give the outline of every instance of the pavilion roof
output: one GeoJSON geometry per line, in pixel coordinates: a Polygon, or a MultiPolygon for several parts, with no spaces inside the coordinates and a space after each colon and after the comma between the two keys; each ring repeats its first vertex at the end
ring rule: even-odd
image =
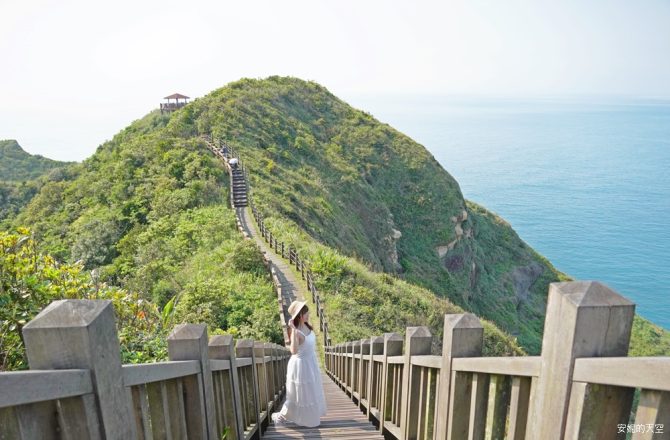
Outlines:
{"type": "Polygon", "coordinates": [[[178,93],[176,93],[165,97],[164,99],[190,99],[188,96],[182,95],[178,93]]]}

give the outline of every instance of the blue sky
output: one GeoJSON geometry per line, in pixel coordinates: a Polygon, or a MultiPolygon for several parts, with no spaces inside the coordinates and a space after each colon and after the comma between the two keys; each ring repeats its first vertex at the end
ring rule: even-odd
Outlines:
{"type": "Polygon", "coordinates": [[[157,106],[162,97],[177,91],[196,98],[241,77],[263,77],[275,74],[295,76],[318,81],[344,99],[356,103],[362,96],[463,95],[525,97],[543,96],[606,95],[670,98],[670,1],[539,1],[535,0],[403,2],[395,1],[264,1],[162,2],[17,1],[0,0],[0,58],[4,62],[0,72],[0,138],[16,138],[27,151],[63,160],[80,160],[90,155],[96,147],[131,122],[157,106]]]}

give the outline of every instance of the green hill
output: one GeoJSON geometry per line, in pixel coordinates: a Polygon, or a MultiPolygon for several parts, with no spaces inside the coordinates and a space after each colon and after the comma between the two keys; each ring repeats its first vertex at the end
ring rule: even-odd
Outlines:
{"type": "Polygon", "coordinates": [[[56,180],[62,178],[62,169],[71,163],[51,160],[38,155],[31,155],[23,150],[15,140],[0,140],[0,227],[4,219],[16,215],[39,190],[43,183],[40,178],[56,180]]]}
{"type": "Polygon", "coordinates": [[[62,162],[53,160],[37,155],[32,155],[24,151],[20,146],[16,140],[0,140],[0,181],[7,182],[21,182],[35,179],[51,170],[68,164],[68,162],[62,162]]]}
{"type": "MultiPolygon", "coordinates": [[[[251,184],[256,202],[267,216],[289,220],[313,238],[363,262],[373,269],[392,273],[405,280],[428,289],[460,306],[494,322],[502,329],[517,337],[521,345],[532,354],[540,351],[548,283],[568,278],[521,240],[508,223],[480,206],[464,200],[458,184],[425,148],[391,127],[348,105],[317,84],[292,78],[271,77],[265,80],[241,80],[196,101],[179,115],[185,129],[208,132],[227,141],[238,150],[251,171],[251,184]]],[[[669,334],[641,319],[639,324],[664,341],[664,350],[670,350],[669,334]]],[[[275,231],[281,238],[282,228],[275,231]]]]}
{"type": "MultiPolygon", "coordinates": [[[[65,261],[81,261],[87,269],[98,268],[104,281],[144,293],[162,306],[170,297],[188,292],[193,308],[182,312],[187,316],[201,302],[212,304],[222,290],[226,297],[244,298],[262,282],[253,278],[232,287],[208,281],[219,265],[244,265],[254,254],[229,248],[212,263],[212,250],[224,245],[216,228],[197,239],[191,238],[208,229],[216,211],[198,214],[201,209],[224,210],[226,180],[220,165],[204,147],[199,135],[212,133],[237,148],[251,171],[252,196],[276,234],[296,244],[310,259],[327,303],[336,340],[402,330],[405,325],[427,324],[439,334],[442,313],[470,309],[516,337],[529,353],[539,352],[548,282],[566,278],[523,242],[506,222],[479,206],[464,200],[457,183],[421,145],[363,112],[354,109],[317,84],[292,78],[271,77],[265,80],[242,80],[217,90],[170,115],[151,114],[127,127],[82,164],[70,168],[67,179],[47,183],[12,222],[32,227],[46,251],[65,261]]],[[[634,349],[637,353],[670,352],[668,333],[637,319],[634,349]]],[[[493,325],[487,324],[487,353],[516,353],[515,343],[493,325]]],[[[212,305],[206,312],[223,318],[231,311],[230,306],[212,305]]]]}

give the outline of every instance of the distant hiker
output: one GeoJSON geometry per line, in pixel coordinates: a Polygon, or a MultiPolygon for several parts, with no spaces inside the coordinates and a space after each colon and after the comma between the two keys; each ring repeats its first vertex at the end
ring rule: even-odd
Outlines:
{"type": "Polygon", "coordinates": [[[222,153],[225,156],[223,157],[227,157],[228,153],[228,147],[224,145],[221,149],[222,153]]]}
{"type": "Polygon", "coordinates": [[[230,163],[231,168],[236,169],[237,169],[238,165],[238,160],[237,158],[233,158],[229,160],[229,165],[230,163]]]}

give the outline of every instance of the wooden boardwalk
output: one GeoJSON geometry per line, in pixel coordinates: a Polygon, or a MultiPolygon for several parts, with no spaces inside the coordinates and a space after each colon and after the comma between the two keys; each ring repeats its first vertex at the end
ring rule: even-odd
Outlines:
{"type": "MultiPolygon", "coordinates": [[[[300,427],[294,424],[289,423],[279,426],[269,425],[262,437],[270,439],[335,439],[339,440],[354,439],[383,439],[383,437],[368,420],[355,403],[324,373],[322,377],[328,410],[328,414],[321,419],[321,426],[314,428],[300,427]]],[[[248,208],[237,208],[237,213],[243,228],[272,262],[282,286],[282,293],[286,298],[287,304],[296,299],[305,300],[306,287],[297,278],[295,273],[286,261],[276,254],[265,242],[260,235],[248,208]]]]}
{"type": "Polygon", "coordinates": [[[341,440],[352,439],[360,439],[364,440],[373,439],[381,440],[383,437],[368,420],[367,418],[347,396],[327,375],[323,374],[322,378],[329,413],[321,419],[321,426],[313,428],[300,427],[294,424],[288,423],[284,425],[269,425],[267,431],[262,435],[263,439],[331,439],[341,440]]]}

